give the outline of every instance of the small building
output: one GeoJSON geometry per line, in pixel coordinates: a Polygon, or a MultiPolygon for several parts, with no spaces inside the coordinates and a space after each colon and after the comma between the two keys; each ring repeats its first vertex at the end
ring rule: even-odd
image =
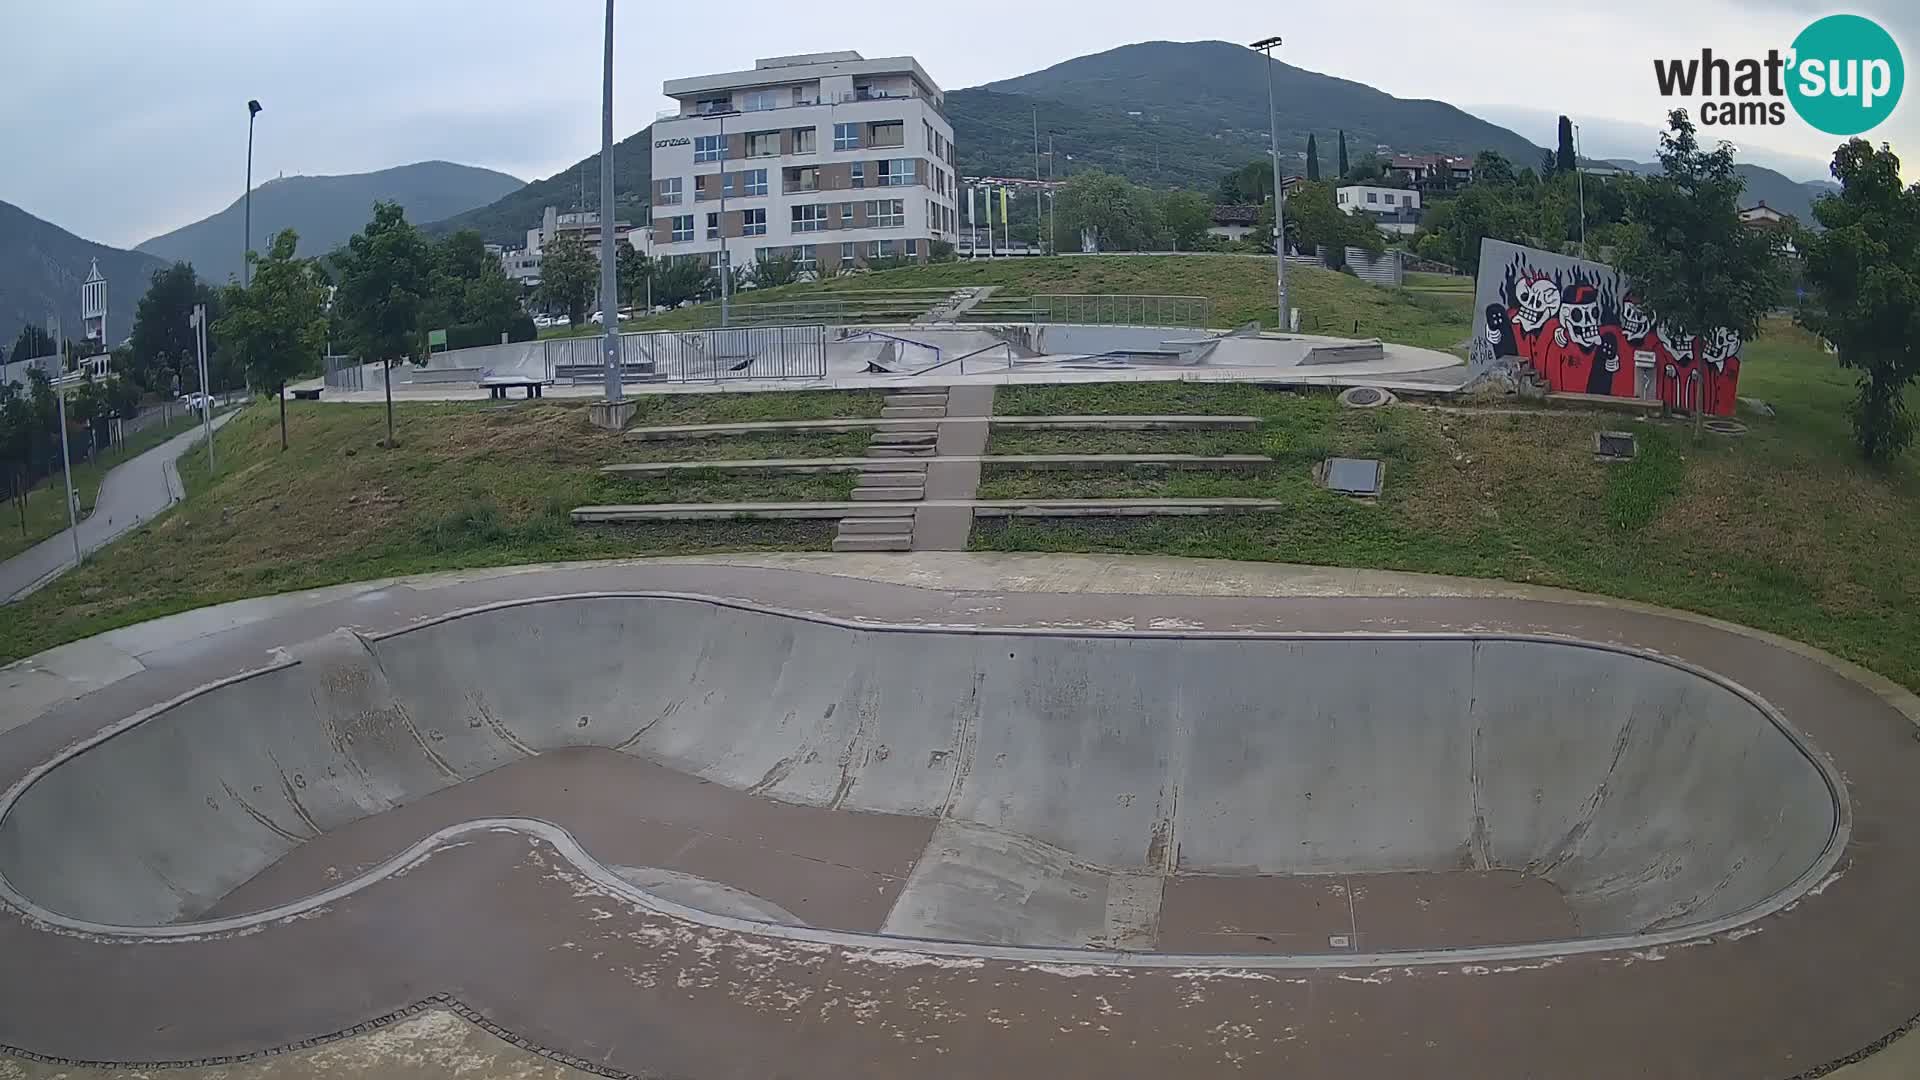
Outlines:
{"type": "Polygon", "coordinates": [[[1416,231],[1420,221],[1421,193],[1416,189],[1382,187],[1370,185],[1347,185],[1336,189],[1336,204],[1344,213],[1366,213],[1383,232],[1408,235],[1416,231]]]}
{"type": "Polygon", "coordinates": [[[1764,201],[1760,201],[1755,206],[1738,210],[1738,215],[1742,225],[1752,228],[1786,228],[1789,220],[1788,216],[1767,205],[1764,201]]]}
{"type": "Polygon", "coordinates": [[[531,288],[541,284],[541,253],[524,249],[504,249],[497,253],[503,268],[508,278],[524,288],[531,288]]]}
{"type": "Polygon", "coordinates": [[[1209,225],[1206,231],[1207,235],[1238,241],[1254,233],[1257,229],[1261,207],[1254,205],[1217,205],[1212,208],[1209,225]]]}
{"type": "Polygon", "coordinates": [[[1428,190],[1435,189],[1448,190],[1471,182],[1473,175],[1473,162],[1470,158],[1438,154],[1422,155],[1394,155],[1383,169],[1387,177],[1407,186],[1428,190]]]}

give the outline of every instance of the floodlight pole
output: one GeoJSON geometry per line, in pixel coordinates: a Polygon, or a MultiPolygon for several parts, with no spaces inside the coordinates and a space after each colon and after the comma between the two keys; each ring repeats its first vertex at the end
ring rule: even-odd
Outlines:
{"type": "Polygon", "coordinates": [[[1283,43],[1279,35],[1253,42],[1251,47],[1266,56],[1266,77],[1269,102],[1269,120],[1274,189],[1275,214],[1274,239],[1276,259],[1277,315],[1279,330],[1284,333],[1292,329],[1289,314],[1289,297],[1285,274],[1284,209],[1283,191],[1277,131],[1277,119],[1272,82],[1272,50],[1283,43]]]}
{"type": "Polygon", "coordinates": [[[614,0],[607,0],[605,12],[601,170],[601,246],[600,257],[603,331],[604,335],[604,383],[606,398],[610,404],[623,402],[622,371],[620,349],[615,248],[613,146],[613,106],[614,0]]]}

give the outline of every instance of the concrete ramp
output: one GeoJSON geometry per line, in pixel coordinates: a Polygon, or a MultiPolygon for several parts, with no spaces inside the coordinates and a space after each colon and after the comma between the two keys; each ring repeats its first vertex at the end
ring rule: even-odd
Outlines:
{"type": "Polygon", "coordinates": [[[1152,948],[1162,886],[1187,874],[1269,883],[1277,876],[1511,872],[1559,891],[1586,939],[1739,921],[1807,888],[1839,835],[1843,797],[1829,770],[1763,704],[1721,680],[1659,658],[1592,644],[1496,636],[1267,637],[952,631],[875,627],[767,612],[735,603],[656,596],[587,596],[495,606],[369,640],[344,631],[305,644],[277,668],[215,686],[134,721],[51,765],[0,809],[0,875],[27,899],[65,917],[135,927],[189,920],[303,843],[525,758],[568,747],[596,747],[643,759],[757,800],[937,821],[933,840],[885,926],[894,932],[997,942],[1152,948]]]}

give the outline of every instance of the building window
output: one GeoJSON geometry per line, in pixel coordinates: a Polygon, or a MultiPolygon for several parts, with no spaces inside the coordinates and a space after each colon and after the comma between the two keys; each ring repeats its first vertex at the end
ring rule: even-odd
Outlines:
{"type": "Polygon", "coordinates": [[[797,246],[792,249],[796,264],[796,269],[802,272],[809,273],[817,271],[818,267],[816,246],[811,244],[797,246]]]}
{"type": "Polygon", "coordinates": [[[794,153],[799,154],[817,152],[817,129],[812,127],[805,127],[793,129],[793,137],[794,153]]]}
{"type": "Polygon", "coordinates": [[[660,183],[659,204],[663,206],[678,205],[682,202],[683,188],[683,182],[681,177],[664,178],[660,183]]]}
{"type": "Polygon", "coordinates": [[[745,156],[750,157],[776,157],[780,155],[779,135],[778,131],[750,132],[745,139],[745,156]]]}
{"type": "Polygon", "coordinates": [[[1347,193],[1343,191],[1337,194],[1337,202],[1344,205],[1347,201],[1347,193]]]}
{"type": "Polygon", "coordinates": [[[696,136],[694,140],[694,160],[698,162],[715,161],[722,160],[724,156],[724,141],[722,136],[718,135],[696,136]]]}
{"type": "Polygon", "coordinates": [[[740,174],[742,181],[742,189],[744,196],[763,196],[768,194],[768,171],[764,169],[746,171],[740,174]]]}
{"type": "Polygon", "coordinates": [[[743,95],[739,108],[743,111],[761,111],[776,108],[776,101],[775,92],[771,90],[749,91],[743,95]]]}
{"type": "Polygon", "coordinates": [[[855,244],[851,242],[846,242],[841,244],[840,261],[843,263],[852,263],[855,259],[855,244]]]}
{"type": "Polygon", "coordinates": [[[686,242],[694,240],[694,215],[684,215],[671,218],[671,242],[686,242]]]}
{"type": "Polygon", "coordinates": [[[812,192],[819,189],[819,167],[807,167],[784,170],[784,191],[789,194],[797,192],[812,192]]]}
{"type": "Polygon", "coordinates": [[[872,125],[872,136],[870,145],[877,148],[904,146],[904,123],[899,121],[876,123],[872,125]]]}
{"type": "Polygon", "coordinates": [[[720,239],[720,214],[716,212],[711,212],[706,215],[706,239],[720,239]]]}
{"type": "Polygon", "coordinates": [[[825,204],[794,205],[791,209],[791,232],[805,232],[822,231],[827,228],[827,208],[825,204]]]}
{"type": "Polygon", "coordinates": [[[1378,202],[1378,193],[1369,191],[1367,194],[1367,202],[1371,204],[1378,202]]]}
{"type": "Polygon", "coordinates": [[[869,243],[869,259],[877,259],[890,257],[892,253],[892,241],[887,241],[876,240],[869,243]]]}
{"type": "Polygon", "coordinates": [[[915,175],[915,167],[912,159],[891,159],[877,162],[878,179],[877,186],[901,186],[913,184],[915,175]]]}
{"type": "Polygon", "coordinates": [[[850,168],[850,187],[857,189],[865,187],[865,181],[864,162],[852,162],[850,168]]]}
{"type": "Polygon", "coordinates": [[[742,210],[742,235],[765,235],[767,231],[767,223],[766,210],[761,208],[742,210]]]}
{"type": "Polygon", "coordinates": [[[835,123],[834,128],[834,147],[836,151],[856,149],[861,147],[860,132],[860,123],[835,123]]]}
{"type": "Polygon", "coordinates": [[[906,256],[910,258],[917,257],[918,253],[918,240],[914,239],[908,239],[904,242],[906,256]]]}
{"type": "Polygon", "coordinates": [[[842,203],[840,206],[840,215],[842,223],[841,227],[846,228],[853,228],[855,203],[842,203]]]}
{"type": "Polygon", "coordinates": [[[720,176],[723,197],[733,197],[737,196],[736,183],[737,174],[722,172],[720,176]]]}
{"type": "Polygon", "coordinates": [[[731,111],[732,107],[730,95],[716,98],[701,99],[696,102],[696,112],[704,114],[708,114],[731,111]]]}
{"type": "Polygon", "coordinates": [[[1389,193],[1384,196],[1384,203],[1387,205],[1395,205],[1396,202],[1396,198],[1394,194],[1389,193]]]}
{"type": "Polygon", "coordinates": [[[868,222],[870,226],[879,228],[904,226],[904,200],[875,200],[867,203],[868,222]]]}
{"type": "Polygon", "coordinates": [[[936,145],[936,135],[929,123],[923,121],[924,146],[931,152],[937,152],[936,145]]]}

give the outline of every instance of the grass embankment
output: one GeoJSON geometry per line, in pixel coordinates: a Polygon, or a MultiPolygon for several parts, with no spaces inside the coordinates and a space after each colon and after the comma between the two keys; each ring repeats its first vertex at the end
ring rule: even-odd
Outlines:
{"type": "MultiPolygon", "coordinates": [[[[290,451],[280,452],[276,411],[266,404],[250,408],[218,433],[220,473],[209,478],[202,455],[187,455],[180,463],[189,498],[173,511],[129,535],[42,590],[0,611],[0,660],[14,659],[64,641],[180,610],[255,595],[421,571],[545,561],[723,550],[826,548],[835,526],[829,522],[696,522],[584,528],[572,525],[567,512],[581,504],[788,499],[845,499],[855,477],[726,475],[702,470],[671,477],[627,479],[598,472],[603,464],[720,451],[725,442],[649,443],[590,427],[584,405],[542,400],[525,405],[400,403],[395,406],[397,449],[383,450],[384,409],[289,401],[290,451]]],[[[769,394],[659,395],[642,398],[642,423],[669,424],[873,415],[882,393],[793,392],[769,394]]]]}
{"type": "MultiPolygon", "coordinates": [[[[1186,445],[1218,453],[1260,451],[1278,460],[1263,482],[1234,492],[1286,501],[1284,512],[1236,517],[1010,523],[976,528],[972,547],[982,550],[1129,552],[1342,565],[1497,578],[1571,588],[1706,613],[1818,645],[1920,689],[1920,458],[1913,453],[1884,473],[1860,464],[1849,443],[1845,412],[1852,381],[1804,332],[1777,323],[1746,352],[1741,391],[1772,403],[1777,417],[1744,416],[1749,434],[1694,441],[1689,425],[1583,413],[1341,409],[1329,399],[1241,387],[1186,386],[1164,391],[1193,411],[1251,413],[1265,419],[1258,433],[1190,438],[1186,445]],[[1385,493],[1376,501],[1357,501],[1315,488],[1308,473],[1312,462],[1330,454],[1380,458],[1386,462],[1385,493]],[[1619,428],[1638,433],[1641,453],[1630,465],[1603,465],[1592,460],[1592,433],[1619,428]]],[[[1172,494],[1187,479],[1054,473],[1020,478],[1021,485],[1046,483],[1054,497],[1111,494],[1172,494]]],[[[995,433],[993,452],[1122,452],[1175,442],[1109,432],[1095,440],[995,433]]],[[[1074,407],[1086,411],[1180,411],[1140,408],[1151,384],[1027,391],[1079,395],[1074,407]]]]}
{"type": "MultiPolygon", "coordinates": [[[[746,292],[735,301],[741,306],[833,299],[844,294],[889,290],[997,285],[996,297],[1042,294],[1172,294],[1205,296],[1212,301],[1211,324],[1231,328],[1251,321],[1276,327],[1275,266],[1272,258],[1210,255],[1143,255],[1139,256],[1074,256],[964,261],[905,268],[746,292]]],[[[1289,266],[1288,277],[1292,305],[1302,310],[1303,331],[1341,336],[1377,337],[1388,341],[1445,350],[1461,345],[1470,334],[1471,289],[1383,289],[1338,272],[1289,266]]],[[[683,329],[716,324],[718,305],[703,304],[625,323],[623,330],[683,329]]]]}
{"type": "MultiPolygon", "coordinates": [[[[24,521],[17,506],[0,507],[0,559],[8,558],[68,528],[68,515],[65,503],[65,481],[56,460],[55,471],[26,495],[24,521]]],[[[185,413],[163,424],[157,424],[136,432],[119,445],[101,451],[92,461],[74,465],[72,478],[83,516],[92,510],[105,475],[113,468],[200,424],[198,414],[185,413]]]]}

